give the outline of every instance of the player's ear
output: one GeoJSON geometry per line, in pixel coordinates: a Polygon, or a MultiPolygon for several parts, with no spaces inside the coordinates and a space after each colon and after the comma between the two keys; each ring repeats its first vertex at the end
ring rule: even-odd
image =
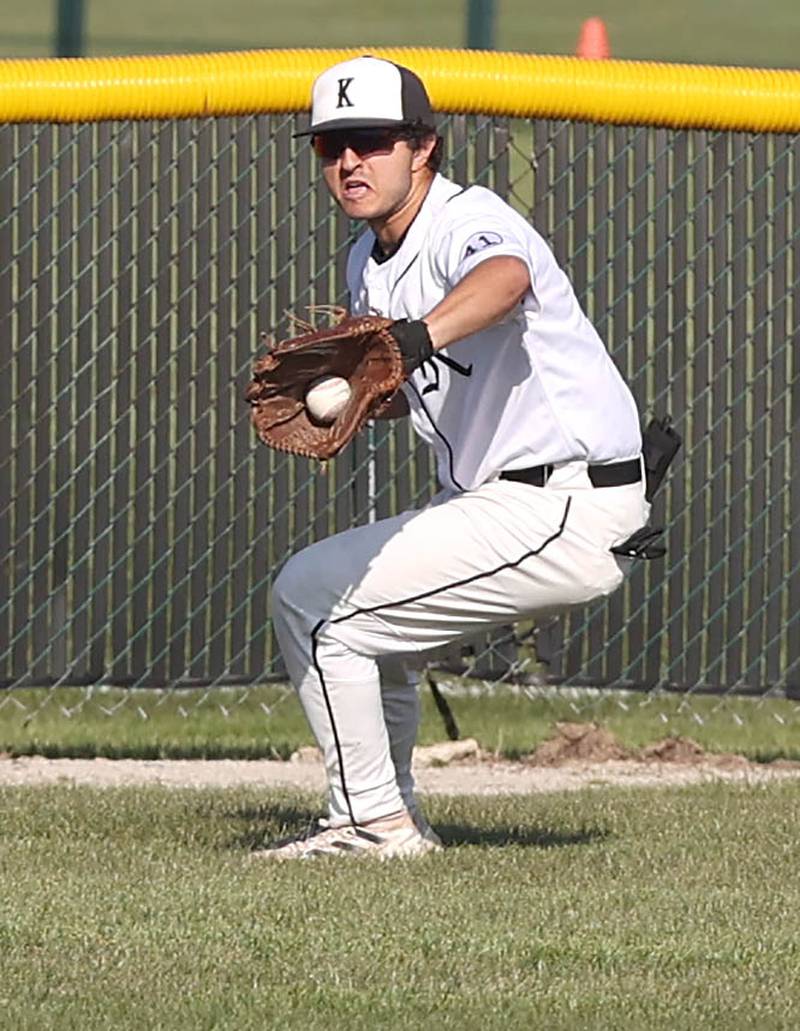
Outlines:
{"type": "Polygon", "coordinates": [[[417,171],[427,166],[428,161],[436,146],[439,138],[433,134],[418,143],[419,144],[413,152],[412,159],[412,170],[417,171]]]}

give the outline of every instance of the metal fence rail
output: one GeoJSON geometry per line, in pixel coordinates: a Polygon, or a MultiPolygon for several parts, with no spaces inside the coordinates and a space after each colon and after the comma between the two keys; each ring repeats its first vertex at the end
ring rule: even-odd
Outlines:
{"type": "MultiPolygon", "coordinates": [[[[281,675],[269,622],[269,584],[286,555],[322,535],[426,501],[435,488],[430,456],[404,425],[373,427],[325,471],[256,445],[242,396],[261,330],[308,306],[344,301],[344,258],[354,229],[336,212],[317,178],[309,146],[292,138],[298,116],[270,116],[200,120],[0,127],[0,321],[2,332],[0,499],[0,682],[3,686],[249,684],[281,675]]],[[[447,172],[460,181],[484,181],[509,198],[548,238],[646,413],[670,411],[686,445],[654,513],[669,528],[666,560],[641,566],[613,598],[548,627],[510,630],[472,645],[459,668],[508,679],[542,667],[557,682],[767,693],[800,686],[800,556],[797,375],[800,143],[796,136],[773,136],[452,117],[446,120],[447,172]]]]}

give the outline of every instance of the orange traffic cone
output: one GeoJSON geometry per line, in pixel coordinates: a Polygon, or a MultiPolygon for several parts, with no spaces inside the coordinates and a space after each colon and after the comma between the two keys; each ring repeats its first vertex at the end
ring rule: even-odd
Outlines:
{"type": "Polygon", "coordinates": [[[592,59],[606,59],[610,57],[610,46],[606,27],[602,19],[598,17],[592,17],[583,22],[576,51],[576,56],[592,59]]]}

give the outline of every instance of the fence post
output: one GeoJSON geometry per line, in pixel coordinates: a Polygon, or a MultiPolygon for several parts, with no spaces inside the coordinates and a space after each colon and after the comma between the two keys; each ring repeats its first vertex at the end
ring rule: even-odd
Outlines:
{"type": "Polygon", "coordinates": [[[83,50],[84,0],[56,0],[57,10],[57,18],[55,47],[56,57],[82,57],[83,50]]]}
{"type": "Polygon", "coordinates": [[[495,7],[494,0],[467,0],[467,48],[471,49],[490,50],[494,49],[494,35],[495,7]]]}

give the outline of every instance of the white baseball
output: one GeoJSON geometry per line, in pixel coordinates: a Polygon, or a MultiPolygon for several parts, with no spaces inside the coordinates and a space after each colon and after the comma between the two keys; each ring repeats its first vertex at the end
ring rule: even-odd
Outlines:
{"type": "Polygon", "coordinates": [[[330,375],[321,377],[313,382],[305,396],[305,404],[312,417],[317,421],[324,424],[332,423],[344,409],[349,401],[352,393],[348,381],[344,378],[330,375]]]}

